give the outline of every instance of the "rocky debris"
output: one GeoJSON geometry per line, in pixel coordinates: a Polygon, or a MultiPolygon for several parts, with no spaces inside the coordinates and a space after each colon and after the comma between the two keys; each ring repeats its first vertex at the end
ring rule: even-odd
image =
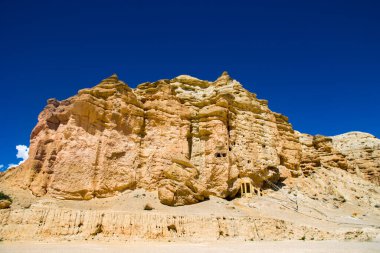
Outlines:
{"type": "Polygon", "coordinates": [[[347,142],[340,148],[335,145],[338,139],[302,134],[294,131],[286,116],[270,111],[267,100],[260,100],[225,72],[214,82],[205,81],[186,75],[182,75],[170,80],[161,80],[151,83],[144,83],[133,89],[113,75],[92,88],[80,90],[77,95],[62,101],[49,99],[46,106],[39,116],[38,123],[31,133],[29,159],[23,164],[0,175],[0,183],[31,190],[35,196],[49,195],[61,199],[87,200],[97,197],[101,198],[113,196],[123,191],[136,189],[157,190],[162,203],[175,206],[193,204],[214,196],[231,199],[239,194],[241,182],[250,182],[254,188],[263,188],[293,177],[308,176],[320,167],[337,168],[356,174],[355,163],[367,175],[367,179],[379,173],[377,149],[364,159],[342,147],[353,145],[347,142]]]}
{"type": "Polygon", "coordinates": [[[154,208],[151,204],[147,203],[146,205],[145,203],[144,210],[149,211],[154,210],[154,208]]]}

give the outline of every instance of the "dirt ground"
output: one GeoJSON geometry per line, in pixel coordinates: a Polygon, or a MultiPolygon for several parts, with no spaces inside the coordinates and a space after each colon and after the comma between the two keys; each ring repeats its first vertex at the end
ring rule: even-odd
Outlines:
{"type": "Polygon", "coordinates": [[[208,252],[228,252],[241,253],[245,252],[256,253],[254,252],[267,253],[273,252],[280,253],[323,253],[341,253],[371,253],[380,252],[380,242],[355,242],[333,241],[321,241],[317,242],[307,241],[253,242],[221,242],[200,243],[181,243],[177,242],[173,243],[147,242],[119,243],[73,243],[69,242],[51,243],[23,242],[6,242],[0,243],[0,253],[6,253],[10,252],[15,253],[38,253],[42,252],[73,253],[92,252],[90,253],[103,252],[113,253],[116,252],[151,253],[172,252],[191,253],[195,252],[199,253],[208,252]]]}

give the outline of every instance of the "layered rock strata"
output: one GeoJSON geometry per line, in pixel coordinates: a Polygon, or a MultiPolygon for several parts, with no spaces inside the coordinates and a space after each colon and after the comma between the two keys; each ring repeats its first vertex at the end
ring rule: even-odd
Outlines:
{"type": "Polygon", "coordinates": [[[348,133],[332,137],[333,143],[334,148],[340,152],[345,155],[349,162],[357,169],[357,173],[362,176],[366,179],[380,186],[380,140],[372,135],[367,133],[359,132],[350,132],[348,133]]]}
{"type": "Polygon", "coordinates": [[[306,176],[319,167],[335,167],[355,172],[353,163],[358,158],[334,146],[332,139],[321,136],[309,136],[295,132],[285,116],[271,111],[266,100],[260,100],[225,72],[214,83],[183,75],[170,80],[162,80],[152,83],[143,83],[133,90],[113,75],[92,88],[80,90],[77,95],[62,101],[51,99],[39,116],[39,120],[31,135],[29,159],[20,166],[10,169],[0,177],[2,182],[29,189],[37,196],[50,195],[56,198],[86,200],[96,197],[109,197],[127,189],[143,188],[147,190],[158,190],[160,201],[168,205],[181,205],[197,203],[206,199],[211,195],[223,198],[233,198],[239,193],[241,182],[250,182],[255,188],[264,188],[290,177],[306,176]]]}
{"type": "Polygon", "coordinates": [[[349,163],[344,155],[333,147],[333,142],[331,138],[324,136],[318,135],[314,136],[307,134],[302,134],[297,131],[297,135],[302,147],[302,155],[301,162],[300,166],[304,176],[308,176],[315,172],[315,170],[322,166],[325,168],[338,168],[349,172],[354,173],[354,167],[349,163]]]}
{"type": "MultiPolygon", "coordinates": [[[[306,226],[295,226],[290,222],[274,219],[246,217],[217,217],[193,215],[182,216],[158,214],[132,214],[124,212],[100,211],[86,211],[66,209],[35,209],[0,210],[0,234],[4,240],[101,240],[167,240],[206,241],[222,239],[241,240],[297,240],[301,238],[308,240],[345,239],[350,234],[343,231],[333,233],[306,226]]],[[[358,229],[358,234],[367,239],[374,236],[358,229]]]]}

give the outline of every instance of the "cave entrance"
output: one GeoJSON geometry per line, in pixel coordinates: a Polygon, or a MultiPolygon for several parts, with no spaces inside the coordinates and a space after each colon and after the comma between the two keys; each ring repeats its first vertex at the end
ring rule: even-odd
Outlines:
{"type": "Polygon", "coordinates": [[[247,182],[243,182],[241,185],[240,191],[241,193],[241,197],[252,197],[252,193],[251,190],[252,186],[251,184],[247,182]]]}
{"type": "Polygon", "coordinates": [[[257,196],[262,196],[261,189],[259,188],[254,187],[251,182],[247,180],[243,180],[240,186],[240,189],[238,194],[236,195],[239,196],[240,194],[240,197],[252,197],[256,195],[257,196]]]}

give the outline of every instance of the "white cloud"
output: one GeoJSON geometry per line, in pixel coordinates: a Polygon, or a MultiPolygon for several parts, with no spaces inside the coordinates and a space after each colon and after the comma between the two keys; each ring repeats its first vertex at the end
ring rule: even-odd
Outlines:
{"type": "Polygon", "coordinates": [[[23,163],[25,160],[20,161],[18,164],[10,163],[12,164],[8,164],[8,169],[14,167],[15,167],[23,163]]]}
{"type": "Polygon", "coordinates": [[[1,169],[5,166],[3,164],[0,164],[0,169],[1,169]]]}
{"type": "MultiPolygon", "coordinates": [[[[20,164],[16,164],[10,163],[12,164],[8,164],[8,169],[14,167],[18,166],[20,164]]],[[[20,163],[21,165],[21,162],[20,163]]]]}
{"type": "Polygon", "coordinates": [[[28,157],[29,147],[28,147],[25,145],[17,145],[16,148],[18,152],[17,153],[15,157],[23,159],[17,164],[13,164],[15,163],[8,164],[8,168],[14,167],[19,165],[23,163],[28,157]]]}
{"type": "Polygon", "coordinates": [[[24,160],[22,162],[26,160],[27,158],[28,160],[28,157],[29,147],[28,147],[25,145],[17,145],[16,148],[18,151],[16,155],[17,158],[20,158],[24,160]]]}

